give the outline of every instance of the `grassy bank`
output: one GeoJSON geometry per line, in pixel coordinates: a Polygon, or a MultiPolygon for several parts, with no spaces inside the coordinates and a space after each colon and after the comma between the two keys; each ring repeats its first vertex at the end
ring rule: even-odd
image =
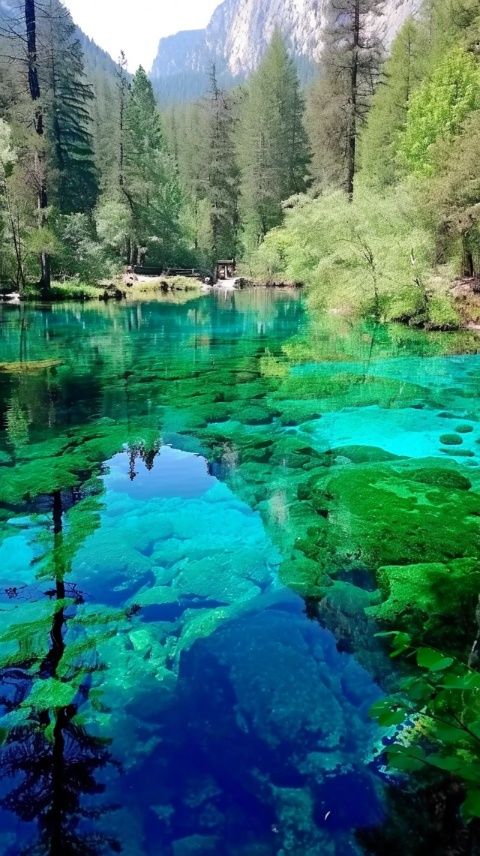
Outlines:
{"type": "MultiPolygon", "coordinates": [[[[199,280],[187,277],[176,276],[174,277],[159,277],[139,278],[134,281],[127,281],[125,277],[120,277],[94,285],[76,279],[61,281],[53,281],[49,295],[49,300],[53,302],[74,301],[142,300],[182,294],[187,295],[198,294],[203,286],[199,280]]],[[[34,302],[44,299],[37,286],[29,285],[22,298],[28,302],[34,302]]]]}

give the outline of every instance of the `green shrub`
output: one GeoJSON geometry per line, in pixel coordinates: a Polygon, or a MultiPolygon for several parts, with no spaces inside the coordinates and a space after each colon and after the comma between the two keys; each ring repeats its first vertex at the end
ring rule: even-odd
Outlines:
{"type": "Polygon", "coordinates": [[[280,278],[301,282],[309,287],[309,300],[314,309],[333,309],[372,315],[388,320],[413,321],[448,328],[459,324],[447,292],[447,278],[432,280],[432,268],[435,257],[435,237],[421,219],[411,186],[400,186],[380,196],[360,185],[352,204],[341,191],[330,192],[316,199],[301,197],[287,213],[284,226],[272,231],[250,260],[251,274],[262,280],[280,278]]]}

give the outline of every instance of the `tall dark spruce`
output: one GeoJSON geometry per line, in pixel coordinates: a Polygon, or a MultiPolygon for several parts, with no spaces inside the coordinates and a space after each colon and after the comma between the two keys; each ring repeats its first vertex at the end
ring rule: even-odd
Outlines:
{"type": "MultiPolygon", "coordinates": [[[[37,141],[35,148],[35,178],[37,190],[38,224],[41,229],[46,225],[48,204],[45,134],[44,114],[41,99],[40,79],[37,49],[37,24],[35,0],[25,0],[24,11],[26,34],[29,91],[34,110],[33,122],[37,141]]],[[[46,251],[42,250],[40,254],[40,265],[41,269],[40,288],[43,295],[47,296],[51,286],[51,268],[50,257],[46,251]]]]}
{"type": "Polygon", "coordinates": [[[310,155],[304,123],[304,106],[298,75],[294,62],[289,55],[282,35],[277,31],[273,35],[269,48],[261,64],[249,82],[241,114],[241,128],[239,146],[239,158],[242,175],[242,210],[247,242],[254,245],[266,235],[268,231],[281,223],[283,214],[281,203],[293,195],[306,190],[310,155]]]}
{"type": "MultiPolygon", "coordinates": [[[[358,170],[358,137],[369,110],[372,98],[380,78],[383,55],[382,43],[377,25],[384,6],[384,0],[331,0],[328,12],[330,22],[322,58],[323,73],[317,85],[316,101],[317,105],[313,119],[312,139],[322,168],[322,162],[334,164],[334,177],[345,189],[349,198],[353,198],[355,176],[358,170]]],[[[327,166],[325,170],[327,182],[331,171],[327,166]]]]}
{"type": "Polygon", "coordinates": [[[91,211],[97,201],[98,191],[98,178],[93,144],[91,106],[95,96],[91,85],[86,81],[82,49],[69,13],[55,0],[50,0],[43,14],[44,37],[46,48],[44,69],[47,111],[46,130],[50,145],[52,167],[57,177],[55,199],[58,210],[63,214],[91,211]]]}
{"type": "Polygon", "coordinates": [[[214,258],[225,257],[235,257],[237,253],[239,222],[239,172],[236,160],[235,137],[236,124],[232,99],[218,85],[216,70],[214,65],[211,71],[209,95],[206,100],[207,122],[206,143],[206,172],[208,179],[206,195],[209,203],[212,252],[214,258]]]}

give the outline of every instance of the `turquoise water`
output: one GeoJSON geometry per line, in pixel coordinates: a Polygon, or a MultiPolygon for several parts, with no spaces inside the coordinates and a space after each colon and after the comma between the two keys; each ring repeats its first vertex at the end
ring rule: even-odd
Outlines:
{"type": "MultiPolygon", "coordinates": [[[[351,577],[342,573],[324,598],[317,562],[333,574],[333,553],[325,552],[339,526],[332,517],[333,536],[319,528],[326,519],[301,499],[314,472],[341,473],[355,465],[358,448],[376,449],[408,461],[436,459],[477,479],[480,430],[477,417],[479,356],[436,355],[453,342],[409,333],[383,337],[375,352],[367,329],[353,334],[330,322],[320,333],[311,329],[302,301],[290,294],[244,293],[226,298],[201,298],[184,303],[27,309],[23,322],[16,309],[0,308],[0,567],[1,651],[0,852],[6,854],[220,854],[382,854],[383,840],[394,841],[403,785],[375,756],[389,734],[373,722],[368,710],[391,684],[395,670],[375,633],[379,628],[363,609],[378,602],[371,566],[358,560],[351,577]]],[[[410,805],[406,805],[403,854],[418,853],[410,805]]],[[[429,842],[428,815],[418,819],[429,842]]]]}

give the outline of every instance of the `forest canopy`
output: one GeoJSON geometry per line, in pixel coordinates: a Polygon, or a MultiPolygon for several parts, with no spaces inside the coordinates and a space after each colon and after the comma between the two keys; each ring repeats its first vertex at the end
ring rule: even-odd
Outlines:
{"type": "Polygon", "coordinates": [[[387,52],[382,37],[383,1],[371,0],[332,0],[316,81],[305,90],[280,32],[275,32],[262,62],[246,83],[228,91],[221,87],[213,66],[206,97],[160,110],[147,74],[142,67],[130,76],[124,54],[115,63],[82,35],[59,0],[29,1],[0,18],[0,288],[47,296],[53,281],[66,280],[91,285],[118,276],[128,265],[211,269],[218,258],[236,258],[247,275],[261,281],[298,280],[310,287],[314,306],[334,305],[420,323],[457,324],[451,284],[458,277],[474,279],[480,268],[479,193],[476,159],[480,121],[480,14],[476,0],[426,0],[417,16],[406,21],[387,52]]]}

